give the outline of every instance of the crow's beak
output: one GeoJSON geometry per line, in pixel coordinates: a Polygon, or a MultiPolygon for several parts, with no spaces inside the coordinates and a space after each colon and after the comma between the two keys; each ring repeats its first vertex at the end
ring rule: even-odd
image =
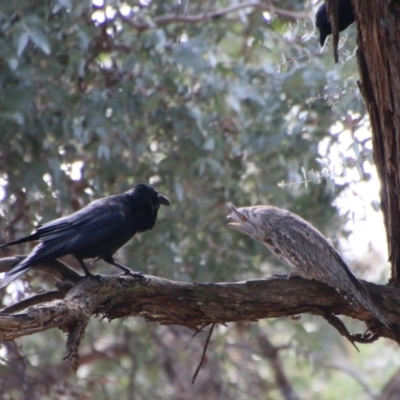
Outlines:
{"type": "Polygon", "coordinates": [[[158,198],[161,204],[165,205],[166,206],[170,206],[171,204],[170,200],[166,197],[160,194],[158,194],[158,198]]]}

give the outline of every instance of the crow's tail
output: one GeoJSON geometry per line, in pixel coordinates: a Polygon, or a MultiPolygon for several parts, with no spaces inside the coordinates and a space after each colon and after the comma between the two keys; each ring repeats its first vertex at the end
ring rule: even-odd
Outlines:
{"type": "Polygon", "coordinates": [[[32,241],[39,240],[39,235],[38,233],[34,233],[30,235],[17,240],[2,244],[0,244],[0,248],[8,247],[9,246],[24,243],[32,241]]]}
{"type": "MultiPolygon", "coordinates": [[[[32,260],[29,259],[32,257],[27,257],[6,273],[4,277],[0,282],[0,289],[6,286],[14,280],[29,270],[33,265],[32,260]]],[[[32,241],[39,240],[39,236],[38,233],[35,233],[17,240],[6,243],[0,245],[0,248],[3,248],[9,246],[28,242],[32,241]]]]}
{"type": "MultiPolygon", "coordinates": [[[[0,288],[4,287],[32,268],[35,265],[41,261],[42,261],[46,258],[40,254],[41,244],[38,244],[28,256],[18,263],[9,271],[8,271],[0,282],[0,288]]],[[[20,239],[16,241],[10,242],[0,246],[0,247],[4,247],[10,245],[22,243],[37,239],[38,237],[34,234],[27,237],[20,239]]]]}
{"type": "Polygon", "coordinates": [[[26,272],[32,267],[31,263],[25,263],[26,259],[17,264],[13,269],[12,269],[6,273],[4,277],[0,282],[0,288],[2,288],[6,286],[13,281],[26,272]]]}

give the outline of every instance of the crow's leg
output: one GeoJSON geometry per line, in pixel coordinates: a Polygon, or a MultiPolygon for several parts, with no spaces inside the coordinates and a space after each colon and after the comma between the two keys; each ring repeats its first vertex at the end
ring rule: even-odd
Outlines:
{"type": "Polygon", "coordinates": [[[124,274],[128,274],[132,276],[137,278],[144,279],[144,278],[143,274],[139,272],[135,272],[123,265],[116,262],[110,254],[109,256],[107,256],[103,257],[103,260],[108,263],[124,271],[124,274]]]}
{"type": "Polygon", "coordinates": [[[91,273],[90,272],[83,261],[83,260],[75,256],[76,259],[79,263],[84,271],[86,277],[88,277],[98,279],[100,278],[101,280],[101,276],[99,275],[95,275],[91,273]]]}

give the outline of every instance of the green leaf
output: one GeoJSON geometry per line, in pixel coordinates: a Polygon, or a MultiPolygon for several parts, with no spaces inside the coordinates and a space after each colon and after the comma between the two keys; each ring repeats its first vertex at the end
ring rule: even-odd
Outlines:
{"type": "Polygon", "coordinates": [[[15,71],[18,67],[18,59],[14,57],[9,59],[8,60],[9,68],[13,71],[15,71]]]}
{"type": "Polygon", "coordinates": [[[184,190],[182,184],[179,182],[175,182],[174,187],[175,193],[177,198],[179,202],[183,201],[184,197],[184,190]]]}
{"type": "Polygon", "coordinates": [[[215,149],[215,141],[213,137],[211,137],[207,139],[203,146],[203,149],[207,151],[214,151],[215,149]]]}
{"type": "Polygon", "coordinates": [[[51,52],[49,43],[47,38],[41,31],[36,28],[32,28],[30,27],[28,33],[29,31],[29,36],[33,43],[42,50],[45,54],[49,55],[51,52]]]}
{"type": "Polygon", "coordinates": [[[19,37],[18,42],[17,54],[19,58],[20,57],[25,49],[29,41],[30,36],[29,35],[25,30],[24,33],[23,31],[19,37]]]}
{"type": "Polygon", "coordinates": [[[99,159],[103,158],[107,160],[107,162],[110,158],[110,150],[108,146],[103,144],[102,144],[98,147],[97,154],[97,155],[99,159]]]}
{"type": "Polygon", "coordinates": [[[374,211],[379,212],[381,211],[381,206],[380,202],[376,200],[372,200],[371,203],[371,205],[374,211]]]}

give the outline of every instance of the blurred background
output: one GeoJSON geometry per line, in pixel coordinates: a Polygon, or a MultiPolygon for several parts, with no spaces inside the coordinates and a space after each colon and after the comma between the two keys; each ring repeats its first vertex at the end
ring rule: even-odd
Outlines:
{"type": "MultiPolygon", "coordinates": [[[[26,235],[37,225],[80,209],[94,199],[125,191],[141,181],[152,184],[172,201],[172,208],[161,208],[155,229],[136,238],[117,253],[116,258],[134,270],[179,281],[222,282],[254,279],[289,271],[259,243],[225,227],[226,202],[239,206],[269,204],[288,209],[308,220],[333,241],[358,277],[379,282],[388,281],[385,233],[379,208],[379,183],[374,169],[368,117],[357,85],[356,30],[354,24],[341,34],[338,65],[333,62],[331,37],[321,50],[313,19],[320,2],[287,0],[276,2],[213,1],[17,0],[0,4],[0,239],[4,242],[26,235]]],[[[80,348],[81,365],[75,376],[64,358],[66,335],[56,329],[2,344],[0,351],[0,392],[5,399],[296,399],[375,399],[399,368],[398,347],[384,339],[356,350],[321,318],[305,315],[298,321],[282,318],[215,327],[204,364],[193,386],[190,380],[200,360],[207,331],[192,338],[193,331],[177,326],[167,327],[132,318],[110,322],[93,317],[80,348]]],[[[0,293],[3,306],[54,287],[55,279],[43,273],[32,271],[0,293]]],[[[31,246],[2,249],[2,257],[30,252],[31,246]]],[[[91,270],[108,275],[119,271],[100,261],[91,270]]],[[[345,319],[351,331],[364,333],[365,325],[345,319]]],[[[74,266],[71,258],[63,260],[74,266]]]]}

